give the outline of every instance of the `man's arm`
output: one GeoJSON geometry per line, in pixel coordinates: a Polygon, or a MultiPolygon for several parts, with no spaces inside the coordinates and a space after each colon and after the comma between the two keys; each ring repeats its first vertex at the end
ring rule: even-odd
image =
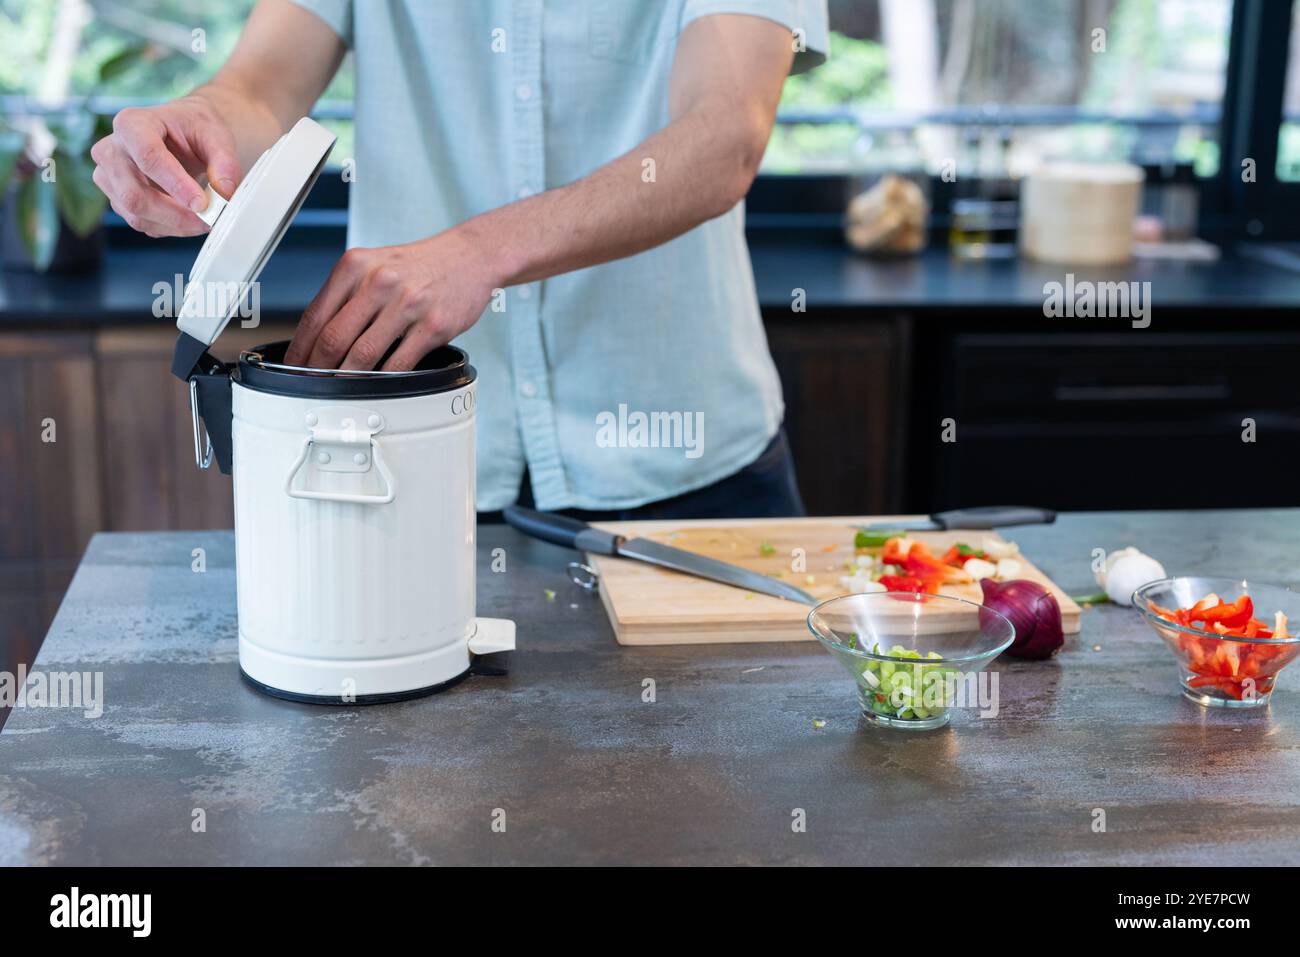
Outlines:
{"type": "Polygon", "coordinates": [[[794,58],[790,31],[772,21],[744,15],[715,15],[693,21],[682,34],[671,74],[669,92],[670,124],[637,147],[575,183],[490,212],[472,223],[488,237],[507,240],[499,249],[507,284],[529,282],[641,252],[663,243],[727,211],[744,198],[756,174],[770,136],[783,84],[794,58]],[[654,160],[655,181],[643,182],[645,160],[654,160]]]}
{"type": "Polygon", "coordinates": [[[372,368],[400,336],[402,343],[383,368],[390,370],[410,369],[426,354],[474,324],[496,288],[533,281],[638,253],[663,243],[732,208],[748,192],[771,133],[781,89],[794,57],[790,30],[772,21],[747,15],[712,15],[692,22],[681,35],[670,80],[670,124],[628,152],[574,183],[492,210],[426,240],[401,246],[349,250],[301,320],[285,361],[325,368],[372,368]],[[654,163],[653,181],[642,179],[647,159],[654,163]]]}
{"type": "Polygon", "coordinates": [[[153,236],[200,234],[208,228],[191,210],[203,210],[207,200],[196,177],[204,172],[215,189],[228,199],[253,161],[313,105],[335,73],[345,51],[342,41],[319,17],[285,0],[261,0],[253,11],[232,54],[213,79],[190,94],[158,107],[125,109],[114,118],[114,132],[93,146],[94,180],[129,226],[153,236]]]}

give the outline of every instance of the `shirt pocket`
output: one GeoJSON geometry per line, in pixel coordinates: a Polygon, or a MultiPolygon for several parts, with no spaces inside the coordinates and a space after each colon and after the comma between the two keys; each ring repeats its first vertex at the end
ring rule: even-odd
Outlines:
{"type": "Polygon", "coordinates": [[[674,4],[635,2],[627,0],[606,3],[602,0],[601,4],[590,9],[588,14],[589,52],[595,58],[631,63],[646,63],[652,61],[659,53],[673,44],[676,37],[674,4]]]}

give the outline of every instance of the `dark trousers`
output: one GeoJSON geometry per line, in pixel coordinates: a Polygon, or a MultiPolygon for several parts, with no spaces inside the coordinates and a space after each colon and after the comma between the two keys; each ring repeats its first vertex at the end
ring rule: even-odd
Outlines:
{"type": "MultiPolygon", "coordinates": [[[[806,513],[798,488],[788,440],[782,427],[755,461],[729,476],[709,486],[635,508],[603,510],[565,509],[560,513],[591,522],[670,519],[766,517],[801,517],[806,513]]],[[[534,507],[529,476],[525,471],[518,500],[520,505],[534,507]]],[[[500,512],[479,513],[479,523],[502,521],[500,512]]]]}

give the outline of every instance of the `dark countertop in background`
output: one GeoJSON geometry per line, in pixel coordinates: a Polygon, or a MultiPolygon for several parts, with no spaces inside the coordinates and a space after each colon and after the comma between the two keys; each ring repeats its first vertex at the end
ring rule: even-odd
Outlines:
{"type": "Polygon", "coordinates": [[[1046,282],[1063,282],[1068,271],[1078,279],[1099,282],[1151,282],[1152,299],[1156,310],[1249,309],[1295,309],[1300,303],[1300,257],[1277,256],[1277,262],[1288,262],[1290,268],[1262,260],[1251,246],[1242,252],[1224,250],[1220,260],[1207,263],[1139,259],[1125,266],[1101,268],[1053,266],[1020,259],[965,261],[952,258],[946,248],[933,246],[918,256],[878,260],[858,255],[840,245],[805,243],[751,237],[750,246],[760,301],[765,308],[789,308],[793,285],[807,289],[809,309],[824,308],[959,313],[974,310],[1018,309],[1041,312],[1046,282]]]}
{"type": "MultiPolygon", "coordinates": [[[[145,324],[169,320],[157,319],[151,310],[158,295],[154,285],[161,282],[175,286],[177,273],[183,286],[200,244],[178,240],[166,240],[155,243],[108,247],[101,269],[81,274],[39,276],[31,273],[0,271],[0,329],[6,324],[37,324],[48,322],[82,325],[121,324],[145,324]]],[[[266,265],[259,290],[263,315],[291,315],[296,318],[322,285],[343,248],[342,242],[284,241],[266,265]]]]}
{"type": "MultiPolygon", "coordinates": [[[[1062,281],[1066,271],[1093,281],[1150,281],[1157,310],[1265,310],[1294,309],[1300,302],[1300,257],[1292,257],[1292,269],[1260,258],[1227,250],[1218,263],[1143,261],[1115,269],[1069,269],[1014,260],[977,262],[954,261],[943,248],[933,247],[918,257],[879,260],[857,256],[821,231],[802,236],[786,231],[751,233],[751,249],[760,304],[771,311],[789,309],[794,288],[806,289],[808,309],[966,312],[972,310],[1042,310],[1044,282],[1062,281]]],[[[0,325],[60,322],[86,325],[153,322],[154,284],[187,275],[198,246],[195,241],[166,241],[110,246],[102,269],[86,275],[46,276],[0,271],[0,325]]],[[[295,319],[323,283],[343,247],[341,231],[292,232],[268,263],[260,290],[264,316],[295,319]]]]}
{"type": "MultiPolygon", "coordinates": [[[[1082,634],[1049,663],[1000,661],[1001,714],[991,721],[960,712],[946,730],[912,735],[865,726],[858,717],[852,682],[814,642],[655,648],[619,648],[599,602],[564,578],[568,551],[523,538],[505,526],[483,526],[479,540],[479,611],[517,620],[519,645],[508,677],[471,679],[434,698],[367,708],[327,708],[287,703],[257,693],[237,678],[233,536],[229,533],[108,534],[94,538],[36,663],[39,670],[103,670],[108,708],[97,720],[69,710],[18,709],[0,735],[0,864],[709,863],[1290,864],[1300,855],[1300,666],[1284,672],[1269,708],[1254,712],[1208,712],[1181,697],[1171,654],[1131,609],[1100,607],[1084,611],[1082,634]],[[507,572],[494,575],[487,566],[495,546],[508,552],[507,572]],[[190,571],[195,546],[207,549],[207,573],[190,571]],[[792,832],[793,810],[806,812],[807,833],[792,832]],[[656,702],[641,701],[645,678],[656,680],[656,702]],[[206,813],[206,832],[190,830],[195,808],[206,813]],[[1097,807],[1106,810],[1106,832],[1091,829],[1097,807]],[[491,829],[497,808],[506,811],[506,832],[491,829]]],[[[1300,510],[1215,512],[1065,514],[1055,525],[1013,530],[1025,553],[1068,590],[1091,589],[1090,549],[1138,544],[1176,571],[1300,581],[1300,510]]]]}

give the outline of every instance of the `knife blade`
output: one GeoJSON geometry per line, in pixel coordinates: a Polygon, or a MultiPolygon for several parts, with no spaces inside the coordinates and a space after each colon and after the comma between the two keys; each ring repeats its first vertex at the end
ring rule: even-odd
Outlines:
{"type": "Polygon", "coordinates": [[[653,564],[736,587],[810,605],[820,604],[820,600],[803,590],[765,574],[642,538],[620,540],[616,555],[653,564]]]}
{"type": "Polygon", "coordinates": [[[982,506],[934,513],[928,519],[906,520],[895,522],[874,523],[863,528],[868,531],[880,532],[893,530],[904,531],[951,530],[959,529],[978,530],[989,530],[1000,527],[1035,524],[1049,524],[1055,521],[1056,513],[1049,509],[1027,506],[982,506]]]}
{"type": "Polygon", "coordinates": [[[764,574],[643,538],[627,538],[595,528],[579,520],[566,516],[541,512],[512,504],[503,510],[503,516],[508,524],[527,535],[570,548],[640,561],[740,588],[808,605],[820,604],[820,600],[801,589],[764,574]]]}

